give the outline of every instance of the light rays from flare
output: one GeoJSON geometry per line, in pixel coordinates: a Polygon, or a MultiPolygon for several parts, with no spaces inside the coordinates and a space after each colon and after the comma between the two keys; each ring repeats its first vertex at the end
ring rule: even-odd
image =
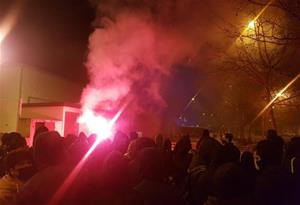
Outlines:
{"type": "Polygon", "coordinates": [[[96,140],[94,143],[83,157],[67,177],[59,188],[54,195],[49,204],[59,204],[60,199],[61,200],[68,189],[72,184],[80,172],[86,161],[91,154],[99,144],[99,143],[105,139],[108,139],[113,133],[113,129],[117,121],[128,105],[130,103],[125,103],[113,118],[114,119],[108,120],[101,116],[98,116],[90,110],[86,111],[88,113],[83,113],[82,117],[77,121],[80,123],[89,123],[89,122],[85,120],[93,120],[86,126],[90,129],[95,129],[96,134],[101,136],[97,136],[96,140]],[[101,128],[105,130],[102,133],[101,128]],[[98,128],[97,123],[100,123],[98,128]]]}

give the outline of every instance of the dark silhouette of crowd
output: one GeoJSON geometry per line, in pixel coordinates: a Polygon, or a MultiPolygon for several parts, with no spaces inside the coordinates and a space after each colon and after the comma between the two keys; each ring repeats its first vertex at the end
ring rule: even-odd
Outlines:
{"type": "Polygon", "coordinates": [[[1,137],[0,182],[0,204],[73,204],[134,205],[243,205],[300,205],[300,136],[295,136],[286,144],[274,129],[268,131],[265,138],[257,143],[253,151],[240,150],[234,143],[234,136],[229,133],[225,134],[220,141],[210,136],[209,130],[204,130],[193,150],[190,136],[184,135],[175,143],[159,134],[153,139],[139,136],[135,131],[127,135],[122,132],[117,132],[112,140],[102,140],[88,156],[87,155],[94,143],[98,143],[96,135],[87,136],[83,133],[61,137],[58,132],[50,131],[45,127],[41,127],[36,130],[33,140],[33,147],[28,147],[24,138],[19,133],[6,133],[1,137]]]}

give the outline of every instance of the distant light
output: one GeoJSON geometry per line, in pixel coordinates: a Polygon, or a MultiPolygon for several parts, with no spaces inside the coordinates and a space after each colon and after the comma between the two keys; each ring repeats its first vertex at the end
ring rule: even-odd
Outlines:
{"type": "Polygon", "coordinates": [[[284,97],[284,96],[283,92],[278,92],[276,95],[277,99],[279,97],[284,97]]]}
{"type": "Polygon", "coordinates": [[[193,97],[192,100],[193,101],[196,99],[193,97]]]}
{"type": "Polygon", "coordinates": [[[249,22],[247,28],[247,29],[252,30],[254,30],[255,26],[255,21],[253,20],[249,22]]]}
{"type": "Polygon", "coordinates": [[[20,9],[23,3],[20,1],[17,3],[13,4],[13,5],[4,16],[1,20],[0,23],[0,43],[2,42],[11,30],[15,24],[20,11],[20,9]]]}

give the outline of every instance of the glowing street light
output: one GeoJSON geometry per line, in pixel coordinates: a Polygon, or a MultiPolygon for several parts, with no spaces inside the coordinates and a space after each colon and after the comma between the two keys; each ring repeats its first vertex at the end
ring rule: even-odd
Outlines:
{"type": "Polygon", "coordinates": [[[269,103],[264,107],[252,121],[250,124],[251,126],[267,109],[271,106],[272,106],[275,101],[280,97],[284,96],[285,93],[287,89],[297,81],[300,77],[300,73],[294,77],[291,81],[289,81],[287,85],[281,89],[269,103]]]}
{"type": "Polygon", "coordinates": [[[247,28],[249,30],[254,30],[255,28],[255,20],[253,20],[249,22],[247,28]]]}

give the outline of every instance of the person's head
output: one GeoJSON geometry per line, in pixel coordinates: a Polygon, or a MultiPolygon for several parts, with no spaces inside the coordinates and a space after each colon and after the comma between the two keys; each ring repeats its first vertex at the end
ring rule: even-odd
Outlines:
{"type": "Polygon", "coordinates": [[[21,148],[26,146],[26,141],[19,133],[15,132],[10,132],[12,133],[8,133],[5,137],[7,139],[4,139],[4,144],[3,144],[5,147],[7,152],[9,152],[16,149],[21,148]]]}
{"type": "Polygon", "coordinates": [[[172,143],[170,139],[165,139],[163,145],[163,149],[166,151],[172,151],[172,143]]]}
{"type": "Polygon", "coordinates": [[[68,149],[77,139],[78,137],[76,135],[72,134],[69,134],[63,138],[64,146],[64,147],[68,149]]]}
{"type": "Polygon", "coordinates": [[[117,133],[116,131],[115,137],[114,135],[113,146],[114,150],[121,152],[123,154],[125,154],[128,148],[129,142],[128,136],[124,133],[119,131],[117,133]]]}
{"type": "Polygon", "coordinates": [[[5,159],[5,164],[7,172],[10,176],[24,182],[28,180],[35,172],[32,155],[31,155],[30,151],[26,148],[20,148],[15,150],[14,150],[9,153],[8,154],[5,159]]]}
{"type": "Polygon", "coordinates": [[[39,135],[33,148],[33,154],[34,158],[39,166],[42,167],[50,166],[52,165],[56,165],[63,160],[64,156],[64,151],[63,140],[59,133],[55,131],[48,131],[50,132],[45,132],[39,135]]]}
{"type": "Polygon", "coordinates": [[[278,137],[277,131],[273,129],[269,129],[268,131],[267,129],[266,136],[266,137],[268,140],[272,140],[278,137]]]}
{"type": "Polygon", "coordinates": [[[210,133],[208,129],[204,129],[202,134],[202,138],[205,138],[210,136],[210,133]]]}
{"type": "Polygon", "coordinates": [[[38,135],[42,134],[40,133],[48,132],[49,130],[46,126],[42,125],[42,126],[37,127],[34,134],[33,138],[33,142],[32,146],[34,146],[36,140],[38,135]]]}
{"type": "Polygon", "coordinates": [[[275,142],[268,140],[261,140],[256,146],[255,159],[256,167],[260,169],[260,170],[266,168],[264,167],[280,165],[282,158],[282,151],[280,146],[275,142]]]}
{"type": "Polygon", "coordinates": [[[177,154],[183,155],[188,154],[188,153],[191,149],[192,147],[190,139],[188,135],[185,135],[179,139],[176,144],[174,149],[174,153],[177,154]]]}
{"type": "Polygon", "coordinates": [[[69,159],[71,163],[76,163],[80,161],[86,153],[90,147],[89,143],[88,142],[87,138],[83,137],[79,138],[79,136],[69,147],[67,151],[68,151],[68,159],[69,159]]]}
{"type": "Polygon", "coordinates": [[[155,147],[155,143],[152,139],[144,137],[140,137],[135,140],[131,141],[128,147],[127,154],[130,159],[135,159],[138,155],[139,152],[145,148],[150,147],[155,147]]]}
{"type": "Polygon", "coordinates": [[[163,163],[161,150],[160,150],[156,148],[144,148],[144,149],[140,151],[138,158],[139,162],[139,166],[140,174],[143,179],[146,179],[155,181],[159,181],[163,180],[164,175],[162,169],[163,171],[163,163]]]}
{"type": "Polygon", "coordinates": [[[155,139],[155,143],[157,147],[161,148],[163,145],[163,136],[160,134],[156,136],[155,139]]]}
{"type": "Polygon", "coordinates": [[[224,138],[227,143],[232,143],[233,138],[233,134],[229,133],[226,133],[224,137],[224,138]]]}
{"type": "Polygon", "coordinates": [[[129,166],[128,159],[121,154],[120,152],[116,151],[111,151],[105,159],[103,165],[103,176],[105,184],[104,186],[107,186],[107,188],[114,189],[118,189],[118,190],[129,187],[130,186],[129,173],[129,166]]]}
{"type": "Polygon", "coordinates": [[[246,151],[242,153],[241,156],[240,163],[243,168],[252,169],[256,168],[255,167],[254,158],[252,153],[248,151],[246,151]]]}

